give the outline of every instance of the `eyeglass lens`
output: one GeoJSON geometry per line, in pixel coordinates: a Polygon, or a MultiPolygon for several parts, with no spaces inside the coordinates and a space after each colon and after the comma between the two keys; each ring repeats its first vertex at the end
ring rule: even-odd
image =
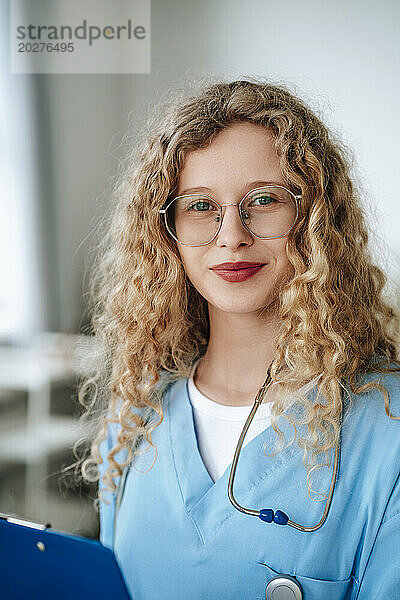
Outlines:
{"type": "MultiPolygon", "coordinates": [[[[240,215],[243,223],[251,233],[262,238],[269,238],[282,237],[288,233],[296,220],[297,212],[295,197],[288,191],[279,187],[267,187],[255,190],[246,196],[240,207],[240,215]]],[[[186,245],[199,245],[208,243],[215,235],[220,225],[222,217],[222,208],[218,203],[207,196],[200,194],[192,194],[178,197],[170,205],[166,214],[167,226],[171,234],[180,242],[186,245]]]]}

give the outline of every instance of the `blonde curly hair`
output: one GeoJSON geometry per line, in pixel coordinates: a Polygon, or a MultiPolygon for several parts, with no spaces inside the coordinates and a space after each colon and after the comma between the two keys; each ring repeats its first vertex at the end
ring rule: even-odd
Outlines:
{"type": "Polygon", "coordinates": [[[208,305],[187,278],[175,243],[165,230],[159,212],[176,187],[185,158],[189,152],[208,146],[218,134],[232,124],[248,122],[265,127],[272,133],[283,176],[288,186],[302,196],[299,217],[288,237],[286,254],[294,269],[294,277],[280,290],[278,307],[281,326],[276,342],[278,352],[272,364],[271,374],[278,390],[271,414],[273,428],[277,435],[276,455],[284,446],[285,439],[277,424],[280,416],[288,420],[297,434],[296,424],[306,424],[308,435],[298,440],[307,474],[309,494],[311,490],[309,476],[313,470],[329,463],[328,451],[339,444],[341,421],[345,398],[375,386],[384,394],[386,412],[392,419],[387,391],[377,380],[360,386],[358,376],[370,372],[383,373],[397,371],[399,316],[389,301],[384,299],[385,275],[373,262],[368,249],[368,233],[356,186],[350,175],[351,165],[348,150],[307,106],[284,86],[249,78],[239,81],[205,83],[155,108],[140,141],[126,158],[113,191],[113,215],[95,265],[91,291],[93,302],[92,328],[104,352],[102,366],[95,376],[83,382],[79,391],[80,402],[85,408],[84,420],[93,426],[90,455],[80,463],[83,479],[94,482],[99,479],[100,445],[106,438],[108,423],[118,424],[116,443],[109,453],[102,483],[111,491],[115,491],[115,479],[132,460],[134,443],[144,438],[153,446],[151,433],[163,420],[162,373],[171,381],[188,376],[195,360],[205,353],[209,336],[208,305]],[[319,376],[316,401],[296,393],[297,389],[319,376]],[[151,406],[158,415],[157,422],[144,423],[141,409],[151,406]],[[285,412],[294,395],[302,411],[299,418],[285,412]],[[126,458],[120,462],[115,459],[121,450],[126,451],[126,458]],[[327,463],[318,462],[323,452],[327,463]]]}

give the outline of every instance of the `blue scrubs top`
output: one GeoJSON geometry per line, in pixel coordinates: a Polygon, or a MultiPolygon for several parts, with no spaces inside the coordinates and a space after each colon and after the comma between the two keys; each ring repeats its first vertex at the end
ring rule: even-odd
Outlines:
{"type": "MultiPolygon", "coordinates": [[[[353,397],[353,406],[343,423],[340,467],[330,510],[326,522],[316,532],[300,532],[289,526],[269,524],[235,510],[227,498],[228,470],[214,483],[205,467],[198,449],[193,414],[188,394],[187,379],[179,379],[163,396],[164,421],[152,432],[158,455],[153,467],[148,471],[155,457],[152,450],[136,457],[129,471],[116,523],[115,544],[113,526],[116,494],[108,494],[111,504],[100,503],[100,542],[114,550],[133,600],[245,600],[264,600],[266,583],[279,573],[295,576],[302,587],[304,600],[395,600],[400,598],[400,422],[391,419],[385,414],[383,395],[374,389],[353,397]]],[[[326,503],[312,501],[308,495],[301,450],[296,442],[275,457],[266,457],[262,445],[274,439],[275,434],[270,426],[241,449],[234,490],[238,503],[253,509],[269,508],[283,510],[291,520],[306,526],[314,526],[320,521],[326,503]]],[[[389,393],[391,414],[400,416],[400,379],[391,374],[380,377],[389,393]]],[[[329,493],[334,454],[331,449],[331,466],[317,470],[312,489],[329,493]]],[[[100,448],[104,460],[114,443],[117,429],[109,426],[109,435],[100,448]]],[[[281,417],[277,423],[288,439],[292,438],[293,428],[281,417]]],[[[365,381],[378,379],[376,374],[365,376],[365,381]]],[[[101,476],[107,466],[100,465],[101,476]]]]}

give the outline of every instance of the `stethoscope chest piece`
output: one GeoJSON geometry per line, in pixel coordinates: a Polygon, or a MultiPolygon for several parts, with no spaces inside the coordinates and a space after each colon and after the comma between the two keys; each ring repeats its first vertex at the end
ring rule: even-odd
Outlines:
{"type": "Polygon", "coordinates": [[[303,594],[301,586],[295,578],[289,575],[280,574],[270,580],[266,587],[266,600],[303,600],[303,594]]]}

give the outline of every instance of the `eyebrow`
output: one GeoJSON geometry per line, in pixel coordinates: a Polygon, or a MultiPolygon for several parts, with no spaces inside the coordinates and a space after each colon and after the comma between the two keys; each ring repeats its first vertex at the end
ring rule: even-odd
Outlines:
{"type": "MultiPolygon", "coordinates": [[[[259,186],[269,186],[273,185],[286,187],[287,184],[283,182],[258,180],[256,181],[248,182],[244,187],[244,195],[253,188],[259,186]]],[[[205,186],[198,186],[194,187],[188,188],[176,193],[180,196],[186,194],[200,192],[206,192],[212,194],[212,189],[205,186]]]]}

